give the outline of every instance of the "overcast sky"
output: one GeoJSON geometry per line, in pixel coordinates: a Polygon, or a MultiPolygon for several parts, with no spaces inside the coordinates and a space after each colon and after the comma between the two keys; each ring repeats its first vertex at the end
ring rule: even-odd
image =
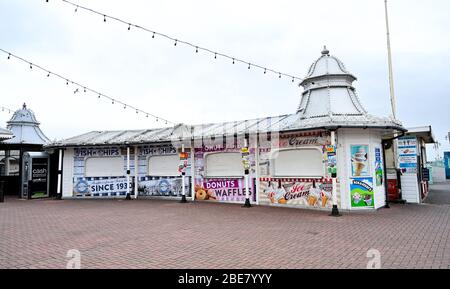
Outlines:
{"type": "MultiPolygon", "coordinates": [[[[192,124],[238,120],[296,112],[302,91],[298,84],[272,74],[264,75],[261,70],[249,69],[243,64],[232,65],[230,61],[201,52],[196,54],[194,49],[157,37],[153,40],[150,34],[115,22],[80,10],[75,13],[73,7],[57,0],[0,0],[0,47],[106,94],[172,121],[192,124]]],[[[390,114],[389,92],[383,0],[256,1],[184,1],[178,0],[150,1],[72,0],[75,2],[159,32],[223,53],[300,77],[305,75],[309,67],[320,55],[323,45],[344,62],[346,66],[358,79],[354,84],[365,107],[372,114],[386,116],[390,114]]],[[[389,0],[396,95],[398,99],[398,117],[406,127],[432,125],[437,139],[450,151],[450,146],[445,138],[450,121],[449,54],[450,0],[389,0]]],[[[18,109],[24,101],[35,112],[43,130],[50,139],[65,138],[93,130],[136,129],[157,127],[161,124],[91,94],[73,93],[74,88],[63,81],[50,77],[0,53],[0,106],[18,109]]],[[[0,111],[0,126],[5,127],[10,115],[0,111]]]]}

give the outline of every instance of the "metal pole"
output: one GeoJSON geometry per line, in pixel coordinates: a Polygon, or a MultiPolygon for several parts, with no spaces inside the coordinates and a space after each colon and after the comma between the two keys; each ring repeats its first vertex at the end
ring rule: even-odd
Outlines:
{"type": "Polygon", "coordinates": [[[387,39],[388,59],[389,73],[390,93],[391,103],[393,118],[396,119],[396,101],[394,89],[393,69],[392,66],[392,56],[391,52],[390,33],[389,25],[388,12],[388,7],[387,0],[385,0],[385,17],[386,23],[387,39]]]}
{"type": "MultiPolygon", "coordinates": [[[[247,168],[245,168],[244,180],[245,186],[245,202],[244,207],[249,208],[251,207],[250,201],[249,182],[249,169],[247,168]]],[[[244,138],[244,147],[248,149],[248,140],[246,136],[244,138]]]]}
{"type": "MultiPolygon", "coordinates": [[[[185,203],[187,202],[186,198],[185,185],[185,170],[183,166],[181,173],[182,183],[182,196],[181,203],[185,203]]],[[[182,145],[182,151],[183,155],[185,151],[185,147],[183,143],[182,145]]],[[[184,163],[184,160],[183,161],[184,163]]]]}
{"type": "Polygon", "coordinates": [[[126,199],[129,200],[131,199],[130,192],[130,148],[131,147],[127,146],[127,173],[126,178],[127,184],[126,188],[127,190],[126,199]]]}
{"type": "Polygon", "coordinates": [[[190,155],[191,161],[191,200],[194,201],[195,199],[195,142],[193,138],[191,141],[191,157],[190,155]]]}
{"type": "Polygon", "coordinates": [[[138,160],[138,148],[136,145],[134,148],[134,166],[135,174],[134,191],[134,198],[137,199],[138,195],[138,160]]]}
{"type": "Polygon", "coordinates": [[[4,160],[5,164],[5,176],[9,176],[10,166],[9,158],[10,154],[10,151],[9,150],[5,150],[5,156],[4,160]]]}
{"type": "MultiPolygon", "coordinates": [[[[337,192],[337,179],[336,181],[337,176],[334,172],[332,175],[332,200],[333,206],[331,214],[331,216],[338,217],[340,216],[339,209],[338,211],[337,192]]],[[[335,131],[331,131],[331,144],[335,149],[336,155],[337,153],[336,142],[335,135],[335,131]]]]}
{"type": "Polygon", "coordinates": [[[387,172],[386,158],[385,153],[386,141],[382,141],[382,155],[383,161],[384,179],[385,197],[385,208],[390,208],[389,201],[389,194],[388,190],[389,186],[388,187],[387,172]]]}

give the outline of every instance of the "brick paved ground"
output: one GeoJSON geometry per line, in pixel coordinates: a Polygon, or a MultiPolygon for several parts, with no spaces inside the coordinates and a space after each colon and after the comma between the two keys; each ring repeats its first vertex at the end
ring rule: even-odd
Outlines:
{"type": "Polygon", "coordinates": [[[65,268],[67,250],[74,249],[81,251],[81,267],[86,268],[365,268],[368,260],[366,253],[368,249],[375,248],[381,252],[382,268],[450,268],[450,205],[392,205],[392,209],[384,209],[377,212],[344,214],[341,218],[328,217],[326,213],[284,208],[254,207],[246,210],[237,205],[198,203],[181,204],[173,201],[149,200],[128,201],[110,200],[47,200],[25,201],[8,198],[6,203],[0,203],[0,268],[65,268]]]}
{"type": "Polygon", "coordinates": [[[446,181],[448,182],[441,183],[437,183],[431,186],[432,191],[429,194],[425,200],[426,203],[435,204],[450,204],[450,181],[446,181]]]}

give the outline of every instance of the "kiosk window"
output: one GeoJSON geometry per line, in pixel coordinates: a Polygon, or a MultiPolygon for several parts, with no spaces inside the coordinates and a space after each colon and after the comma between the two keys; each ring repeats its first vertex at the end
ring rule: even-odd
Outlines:
{"type": "Polygon", "coordinates": [[[242,177],[244,173],[243,169],[242,158],[240,153],[213,153],[206,155],[206,177],[242,177]]]}
{"type": "Polygon", "coordinates": [[[85,177],[105,177],[122,176],[125,174],[124,169],[124,162],[122,157],[93,157],[87,159],[85,165],[85,177]]]}
{"type": "Polygon", "coordinates": [[[324,170],[323,155],[321,150],[314,148],[304,148],[300,149],[282,150],[277,152],[276,158],[272,160],[273,166],[273,175],[280,177],[320,177],[324,175],[324,170]]]}
{"type": "Polygon", "coordinates": [[[179,176],[178,168],[180,161],[179,155],[174,154],[172,155],[151,156],[148,160],[148,175],[153,176],[179,176]]]}

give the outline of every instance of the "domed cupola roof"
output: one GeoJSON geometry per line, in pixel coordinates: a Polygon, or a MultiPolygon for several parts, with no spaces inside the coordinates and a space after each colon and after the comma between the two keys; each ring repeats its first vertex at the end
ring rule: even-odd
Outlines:
{"type": "Polygon", "coordinates": [[[40,124],[37,120],[34,114],[31,110],[27,108],[26,104],[24,102],[22,109],[17,110],[13,115],[11,119],[7,123],[7,129],[13,133],[14,137],[11,139],[4,141],[6,143],[14,143],[33,144],[42,145],[50,141],[44,134],[39,127],[40,124]]]}
{"type": "Polygon", "coordinates": [[[334,56],[330,55],[330,52],[325,46],[322,52],[322,56],[312,64],[305,78],[309,79],[317,77],[333,75],[347,75],[353,77],[355,81],[357,79],[348,71],[346,69],[345,65],[339,59],[334,56]]]}
{"type": "Polygon", "coordinates": [[[300,84],[304,90],[298,112],[302,118],[314,118],[328,116],[351,116],[366,115],[367,113],[361,104],[356,94],[356,92],[352,84],[357,78],[347,71],[343,63],[337,58],[329,54],[329,50],[325,47],[320,58],[313,63],[306,77],[300,84]]]}

